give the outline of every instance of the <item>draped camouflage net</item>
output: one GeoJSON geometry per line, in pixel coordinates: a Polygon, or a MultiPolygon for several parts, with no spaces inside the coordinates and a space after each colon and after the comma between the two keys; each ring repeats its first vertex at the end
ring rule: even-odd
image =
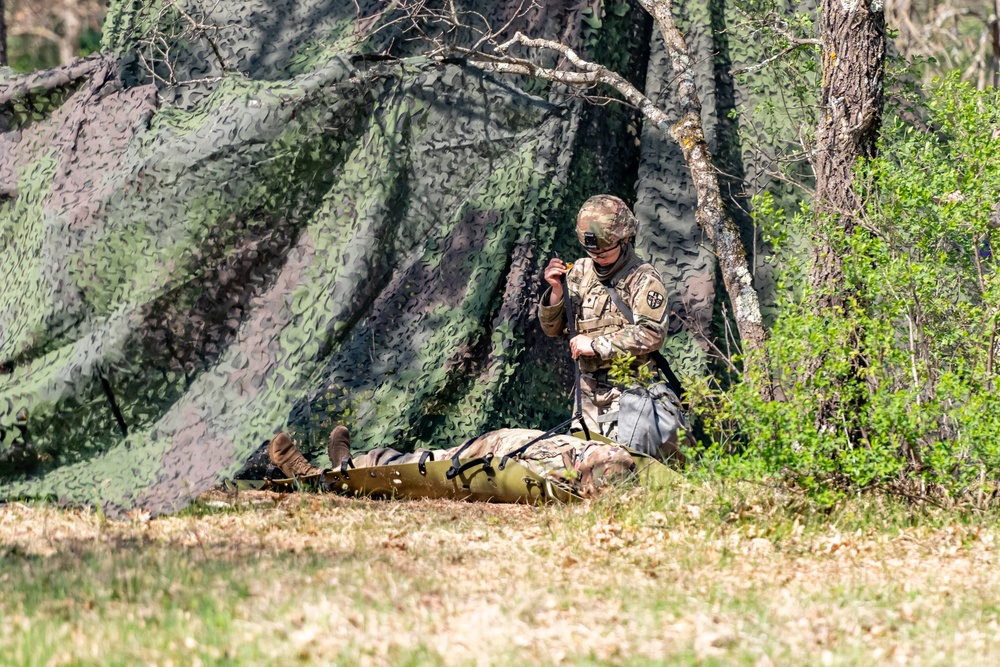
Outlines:
{"type": "MultiPolygon", "coordinates": [[[[709,304],[701,319],[711,321],[714,264],[694,230],[690,188],[680,177],[684,164],[655,138],[644,136],[641,179],[634,115],[619,108],[594,109],[554,89],[492,77],[458,63],[440,66],[411,53],[393,62],[361,57],[355,2],[249,0],[207,10],[194,3],[181,4],[212,32],[178,35],[171,53],[148,46],[165,3],[113,2],[106,24],[105,54],[28,76],[0,76],[0,497],[48,497],[75,504],[98,503],[113,513],[139,506],[158,512],[177,510],[220,480],[234,475],[274,431],[289,427],[314,454],[335,422],[350,425],[356,448],[448,446],[492,427],[545,427],[560,420],[569,404],[565,354],[559,344],[543,340],[534,317],[541,262],[554,248],[569,252],[575,207],[597,190],[620,193],[634,202],[644,228],[639,242],[688,303],[709,304]],[[665,224],[685,231],[663,235],[665,224]]],[[[548,3],[513,27],[620,54],[625,69],[645,73],[651,24],[634,9],[610,16],[596,38],[576,3],[548,3]]],[[[485,2],[481,9],[500,20],[509,9],[485,2]]],[[[662,77],[662,55],[650,60],[650,72],[662,77]]],[[[697,345],[685,344],[677,357],[697,355],[697,345]]]]}

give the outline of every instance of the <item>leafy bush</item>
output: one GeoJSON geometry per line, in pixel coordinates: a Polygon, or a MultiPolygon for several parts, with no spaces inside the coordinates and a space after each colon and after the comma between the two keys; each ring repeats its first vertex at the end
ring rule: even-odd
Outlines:
{"type": "Polygon", "coordinates": [[[1000,398],[996,391],[1000,283],[992,244],[1000,223],[1000,96],[995,89],[979,93],[953,76],[940,83],[924,106],[928,126],[921,131],[905,120],[902,108],[887,109],[879,157],[858,166],[856,185],[865,205],[856,233],[847,236],[806,208],[789,217],[765,194],[755,201],[756,214],[778,252],[785,253],[784,302],[769,343],[774,374],[786,400],[763,401],[750,381],[723,393],[696,386],[693,393],[715,442],[708,460],[748,473],[783,474],[825,500],[845,491],[879,487],[910,494],[957,494],[1000,473],[1000,398]],[[846,303],[841,312],[817,312],[806,279],[807,261],[790,240],[805,237],[822,225],[842,254],[847,278],[846,303]],[[834,413],[819,415],[832,401],[834,413]]]}

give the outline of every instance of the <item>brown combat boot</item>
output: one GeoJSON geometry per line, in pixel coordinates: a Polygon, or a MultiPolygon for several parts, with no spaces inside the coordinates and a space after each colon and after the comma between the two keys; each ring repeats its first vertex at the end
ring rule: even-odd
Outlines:
{"type": "Polygon", "coordinates": [[[268,451],[272,464],[276,465],[288,477],[301,477],[320,473],[320,469],[311,465],[297,448],[293,440],[287,433],[280,432],[270,441],[268,451]]]}
{"type": "Polygon", "coordinates": [[[345,458],[351,458],[351,453],[350,449],[351,439],[349,431],[344,425],[337,425],[330,433],[328,441],[328,454],[331,461],[331,465],[335,468],[339,468],[345,458]]]}

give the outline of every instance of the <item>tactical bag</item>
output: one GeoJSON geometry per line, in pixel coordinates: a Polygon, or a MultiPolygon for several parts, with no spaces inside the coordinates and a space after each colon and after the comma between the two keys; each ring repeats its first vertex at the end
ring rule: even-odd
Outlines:
{"type": "Polygon", "coordinates": [[[683,415],[678,406],[678,401],[666,383],[660,382],[648,388],[640,385],[634,385],[624,390],[620,398],[618,421],[617,440],[629,448],[664,461],[673,459],[682,462],[684,458],[679,446],[678,429],[684,425],[683,415]]]}
{"type": "MultiPolygon", "coordinates": [[[[620,399],[618,418],[617,441],[632,449],[665,461],[672,459],[682,464],[684,457],[679,445],[678,429],[687,427],[682,408],[683,387],[661,354],[657,351],[652,355],[665,380],[650,386],[634,385],[624,390],[620,399]]],[[[630,324],[634,324],[633,311],[624,303],[613,284],[602,282],[614,304],[630,324]]]]}

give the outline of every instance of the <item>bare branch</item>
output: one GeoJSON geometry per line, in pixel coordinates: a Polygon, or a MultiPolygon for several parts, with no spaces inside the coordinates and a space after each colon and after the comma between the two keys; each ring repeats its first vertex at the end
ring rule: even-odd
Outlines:
{"type": "MultiPolygon", "coordinates": [[[[177,55],[172,47],[180,42],[195,42],[203,39],[211,50],[223,76],[234,71],[235,67],[227,63],[216,38],[221,29],[239,29],[245,27],[238,23],[214,24],[181,6],[178,0],[165,0],[158,11],[149,34],[138,41],[137,55],[143,67],[157,85],[168,87],[176,86],[183,82],[178,80],[176,66],[177,55]]],[[[197,79],[203,83],[215,81],[217,77],[209,77],[197,79]]],[[[208,12],[200,9],[198,13],[208,16],[208,12]]]]}
{"type": "Polygon", "coordinates": [[[733,69],[728,72],[732,75],[749,74],[762,70],[772,63],[805,45],[806,44],[793,44],[783,50],[761,62],[749,67],[733,69]]]}
{"type": "Polygon", "coordinates": [[[487,34],[473,45],[472,50],[475,51],[479,50],[483,44],[495,35],[499,36],[507,32],[516,20],[525,15],[528,10],[533,9],[538,9],[539,6],[536,0],[532,0],[528,9],[524,9],[524,0],[522,0],[518,8],[504,25],[498,30],[491,35],[487,34]]]}
{"type": "Polygon", "coordinates": [[[558,42],[542,39],[530,39],[518,31],[513,38],[497,47],[498,53],[505,54],[515,43],[531,48],[548,49],[561,54],[580,71],[559,70],[541,67],[530,60],[503,55],[493,56],[473,53],[465,49],[456,49],[460,53],[469,58],[470,63],[487,70],[502,73],[526,75],[548,80],[577,86],[603,84],[614,88],[631,104],[658,127],[666,130],[670,119],[646,96],[622,76],[601,65],[585,60],[569,47],[558,42]]]}
{"type": "Polygon", "coordinates": [[[730,70],[730,75],[750,74],[758,72],[774,62],[803,46],[822,46],[821,40],[813,38],[799,38],[781,26],[781,19],[775,14],[770,14],[763,18],[754,18],[741,8],[736,7],[736,11],[746,18],[749,25],[756,25],[771,30],[789,42],[789,46],[774,55],[755,65],[730,70]]]}
{"type": "Polygon", "coordinates": [[[792,44],[801,45],[813,45],[822,46],[822,40],[815,38],[802,38],[795,35],[790,32],[782,26],[782,18],[777,13],[772,12],[762,17],[754,17],[736,5],[735,10],[746,19],[746,24],[759,26],[761,28],[769,29],[780,35],[792,44]]]}

